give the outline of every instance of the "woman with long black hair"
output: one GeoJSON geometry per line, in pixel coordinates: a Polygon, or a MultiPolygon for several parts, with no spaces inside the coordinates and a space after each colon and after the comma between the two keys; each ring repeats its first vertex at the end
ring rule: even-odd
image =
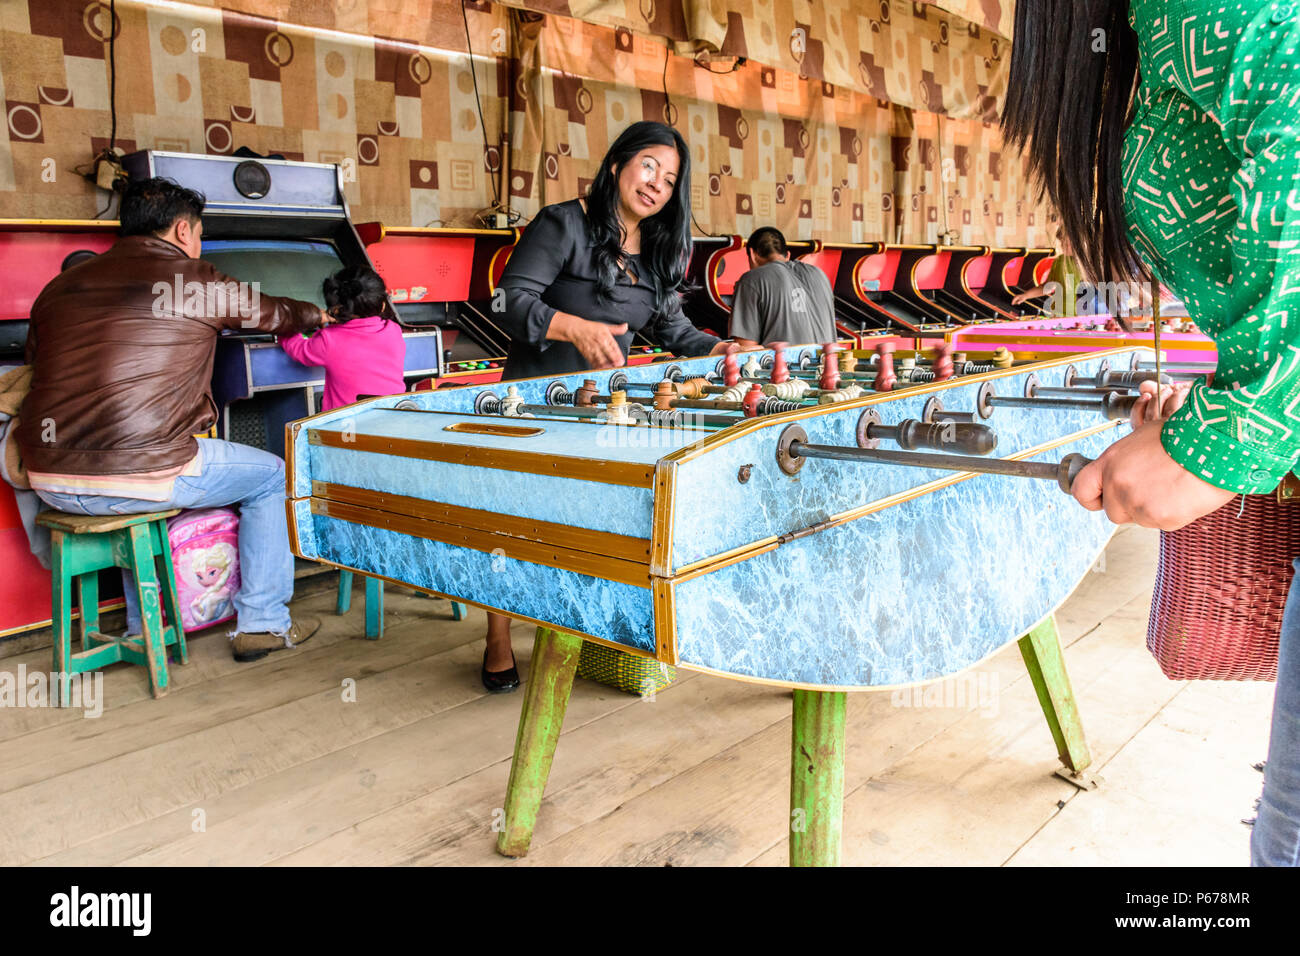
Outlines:
{"type": "MultiPolygon", "coordinates": [[[[640,332],[674,354],[689,356],[719,353],[735,346],[694,328],[682,312],[680,298],[690,254],[690,155],[679,132],[658,122],[634,122],[617,137],[603,159],[587,196],[544,207],[526,229],[499,283],[506,297],[502,324],[511,337],[504,379],[566,374],[590,368],[623,366],[634,332],[640,332]]],[[[509,639],[509,618],[490,613],[482,676],[483,685],[491,692],[513,691],[519,682],[509,639]]]]}
{"type": "MultiPolygon", "coordinates": [[[[1059,212],[1082,269],[1093,282],[1154,278],[1175,291],[1219,349],[1214,385],[1175,390],[1146,387],[1136,428],[1078,475],[1073,494],[1086,508],[1105,511],[1113,521],[1174,530],[1223,506],[1239,494],[1272,492],[1300,459],[1300,59],[1300,14],[1295,3],[1264,0],[1018,0],[1009,90],[1002,122],[1009,142],[1026,148],[1031,169],[1059,212]]],[[[1264,794],[1251,842],[1254,865],[1300,865],[1300,592],[1293,586],[1284,621],[1264,794]]]]}

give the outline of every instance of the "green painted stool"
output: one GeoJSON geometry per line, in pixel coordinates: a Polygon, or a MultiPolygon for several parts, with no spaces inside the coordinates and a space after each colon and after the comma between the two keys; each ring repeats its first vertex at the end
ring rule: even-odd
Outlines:
{"type": "MultiPolygon", "coordinates": [[[[383,579],[364,575],[366,584],[365,598],[366,638],[376,640],[382,637],[384,600],[383,579]]],[[[350,610],[354,572],[340,569],[336,606],[336,614],[341,615],[345,614],[350,610]]],[[[463,620],[467,613],[467,606],[459,602],[451,601],[452,613],[454,621],[463,620]]]]}
{"type": "MultiPolygon", "coordinates": [[[[121,661],[147,666],[153,698],[162,697],[170,687],[166,646],[176,645],[182,665],[188,657],[181,621],[166,519],[179,513],[179,509],[132,515],[84,516],[54,511],[41,512],[36,522],[52,531],[53,670],[60,674],[85,673],[121,661]],[[112,567],[125,568],[133,574],[139,599],[143,636],[131,638],[111,636],[99,631],[98,572],[112,567]],[[81,650],[73,654],[71,616],[74,580],[81,612],[81,650]],[[161,610],[165,608],[168,623],[164,625],[161,610]]],[[[70,682],[60,679],[60,706],[70,705],[70,682]]]]}

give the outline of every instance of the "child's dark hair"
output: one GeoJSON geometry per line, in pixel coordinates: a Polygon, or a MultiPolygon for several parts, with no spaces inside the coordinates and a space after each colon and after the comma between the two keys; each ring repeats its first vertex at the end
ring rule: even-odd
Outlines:
{"type": "Polygon", "coordinates": [[[372,268],[362,265],[343,268],[325,280],[323,287],[327,308],[337,321],[342,322],[353,318],[383,315],[385,310],[386,290],[383,280],[372,268]]]}

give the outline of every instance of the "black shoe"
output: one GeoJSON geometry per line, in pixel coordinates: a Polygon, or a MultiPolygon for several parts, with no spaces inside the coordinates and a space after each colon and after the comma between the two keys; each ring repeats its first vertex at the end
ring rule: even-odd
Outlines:
{"type": "Polygon", "coordinates": [[[512,692],[519,687],[520,682],[517,668],[514,664],[512,655],[512,666],[505,671],[489,672],[486,667],[487,652],[485,651],[481,674],[482,684],[489,693],[507,693],[512,692]]]}

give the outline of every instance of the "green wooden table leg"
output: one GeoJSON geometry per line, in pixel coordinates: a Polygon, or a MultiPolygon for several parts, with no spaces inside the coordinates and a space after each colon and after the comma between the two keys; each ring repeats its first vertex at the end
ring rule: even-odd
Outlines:
{"type": "Polygon", "coordinates": [[[504,827],[498,839],[498,851],[504,856],[521,857],[527,853],[559,736],[582,646],[581,638],[564,632],[542,627],[538,628],[522,708],[504,808],[504,827]]]}
{"type": "Polygon", "coordinates": [[[844,752],[846,697],[844,692],[797,690],[793,692],[790,842],[789,861],[791,866],[838,866],[840,861],[845,758],[844,752]]]}
{"type": "Polygon", "coordinates": [[[368,640],[376,640],[382,637],[383,631],[384,603],[384,583],[380,578],[365,576],[365,605],[366,627],[365,633],[368,640]]]}
{"type": "Polygon", "coordinates": [[[353,582],[353,572],[340,569],[339,574],[336,607],[336,614],[342,615],[348,612],[350,608],[353,582]]]}
{"type": "Polygon", "coordinates": [[[147,525],[134,525],[125,530],[129,535],[131,551],[134,559],[132,570],[134,575],[139,599],[143,637],[142,641],[151,684],[152,696],[158,699],[166,693],[169,683],[166,657],[165,634],[161,619],[159,586],[154,559],[154,552],[147,525]]]}
{"type": "Polygon", "coordinates": [[[1082,789],[1094,789],[1098,783],[1095,777],[1084,773],[1091,760],[1076,702],[1067,673],[1054,616],[1050,615],[1020,640],[1019,646],[1065,770],[1057,773],[1082,789]]]}

